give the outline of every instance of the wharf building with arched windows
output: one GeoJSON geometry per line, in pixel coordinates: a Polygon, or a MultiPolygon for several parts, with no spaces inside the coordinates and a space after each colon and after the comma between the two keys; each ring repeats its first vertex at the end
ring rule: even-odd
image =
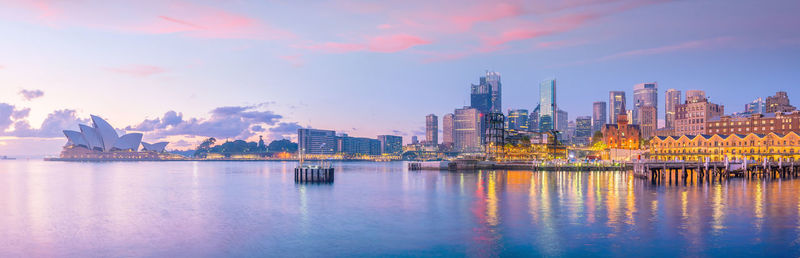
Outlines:
{"type": "Polygon", "coordinates": [[[765,134],[752,133],[744,134],[711,134],[672,136],[656,136],[650,142],[649,159],[669,161],[673,160],[696,161],[704,161],[708,157],[710,161],[738,160],[746,159],[751,160],[762,160],[766,159],[774,161],[781,160],[796,161],[800,156],[800,136],[797,132],[781,133],[770,132],[765,134]]]}

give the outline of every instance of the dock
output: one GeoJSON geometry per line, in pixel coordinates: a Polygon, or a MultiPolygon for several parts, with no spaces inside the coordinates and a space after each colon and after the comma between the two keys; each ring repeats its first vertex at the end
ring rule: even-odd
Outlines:
{"type": "Polygon", "coordinates": [[[294,181],[297,183],[332,183],[334,180],[334,167],[306,166],[301,166],[295,168],[294,175],[294,181]]]}
{"type": "Polygon", "coordinates": [[[583,171],[628,171],[634,168],[631,164],[621,163],[569,163],[565,162],[561,163],[524,161],[506,162],[480,161],[478,160],[456,160],[452,161],[418,162],[412,162],[408,163],[408,170],[412,171],[419,170],[447,170],[451,171],[468,170],[521,170],[544,171],[574,171],[578,172],[583,171]]]}
{"type": "Polygon", "coordinates": [[[658,181],[665,179],[672,180],[692,178],[696,178],[700,180],[719,180],[736,177],[747,178],[774,178],[797,177],[800,173],[800,162],[778,159],[777,161],[773,161],[764,160],[760,162],[749,160],[740,160],[712,162],[654,161],[646,161],[633,164],[634,175],[638,177],[647,178],[658,181]]]}

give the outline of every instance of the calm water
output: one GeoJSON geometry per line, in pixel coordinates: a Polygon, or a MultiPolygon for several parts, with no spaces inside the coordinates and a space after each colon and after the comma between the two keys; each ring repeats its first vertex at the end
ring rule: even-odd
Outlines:
{"type": "Polygon", "coordinates": [[[33,161],[0,161],[0,257],[41,256],[331,256],[438,255],[499,256],[576,256],[590,254],[604,256],[648,255],[663,256],[800,256],[800,180],[750,180],[734,179],[723,183],[674,185],[655,185],[622,172],[571,173],[516,171],[446,172],[407,172],[402,163],[337,163],[336,183],[329,185],[298,185],[293,182],[292,163],[266,162],[152,162],[130,163],[72,163],[33,161]]]}

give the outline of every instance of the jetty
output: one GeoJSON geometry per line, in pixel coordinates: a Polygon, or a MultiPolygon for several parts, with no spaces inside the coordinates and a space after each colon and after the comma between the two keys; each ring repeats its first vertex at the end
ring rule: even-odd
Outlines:
{"type": "Polygon", "coordinates": [[[545,171],[628,171],[633,169],[632,165],[627,163],[597,162],[584,163],[582,162],[554,162],[550,161],[546,162],[538,161],[511,161],[505,162],[485,161],[466,159],[458,159],[460,160],[448,161],[408,162],[408,170],[412,171],[419,170],[448,170],[452,171],[465,170],[522,170],[545,171]]]}
{"type": "Polygon", "coordinates": [[[785,159],[769,160],[765,159],[761,161],[749,160],[728,160],[712,162],[707,160],[702,162],[668,161],[646,161],[634,163],[633,166],[634,175],[639,177],[657,180],[665,179],[694,178],[710,180],[715,179],[723,179],[736,177],[749,178],[763,177],[768,178],[791,177],[796,177],[800,175],[800,162],[793,160],[785,159]]]}
{"type": "Polygon", "coordinates": [[[298,166],[294,171],[294,181],[297,183],[333,183],[334,179],[334,169],[329,162],[325,162],[324,160],[320,160],[318,165],[313,165],[305,164],[304,154],[304,150],[300,150],[300,156],[298,166]]]}

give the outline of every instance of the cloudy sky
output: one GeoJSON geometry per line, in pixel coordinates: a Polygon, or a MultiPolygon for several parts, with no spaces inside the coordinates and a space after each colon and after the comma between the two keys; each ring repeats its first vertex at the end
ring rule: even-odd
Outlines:
{"type": "Polygon", "coordinates": [[[0,0],[0,155],[34,155],[57,154],[64,142],[61,129],[75,129],[92,114],[99,115],[121,130],[145,132],[145,141],[168,139],[172,148],[186,148],[207,136],[232,139],[264,137],[274,139],[292,136],[298,127],[326,128],[366,137],[382,134],[421,135],[426,113],[442,115],[468,103],[468,89],[486,69],[502,73],[504,108],[532,108],[536,105],[538,81],[548,77],[558,78],[558,104],[573,117],[590,114],[592,101],[607,99],[609,89],[631,91],[635,83],[658,81],[661,95],[667,89],[705,89],[713,101],[725,104],[727,112],[740,111],[752,98],[770,95],[779,90],[788,91],[790,97],[800,98],[800,24],[800,1],[535,0],[525,1],[460,0],[456,1],[362,1],[358,0],[292,1],[197,0],[189,1],[0,0]]]}

